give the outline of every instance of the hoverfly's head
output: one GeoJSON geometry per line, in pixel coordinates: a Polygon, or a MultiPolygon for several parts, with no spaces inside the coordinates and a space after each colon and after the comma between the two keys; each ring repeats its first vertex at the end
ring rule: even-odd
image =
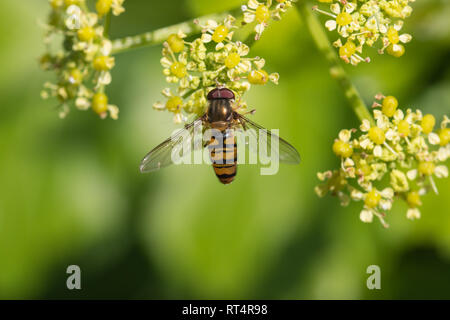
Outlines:
{"type": "Polygon", "coordinates": [[[235,99],[235,95],[234,94],[230,89],[224,88],[215,88],[208,93],[207,98],[209,100],[226,99],[230,100],[234,100],[235,99]]]}

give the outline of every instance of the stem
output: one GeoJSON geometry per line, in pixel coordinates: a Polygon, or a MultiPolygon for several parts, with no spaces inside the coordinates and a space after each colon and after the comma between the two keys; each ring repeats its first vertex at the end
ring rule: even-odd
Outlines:
{"type": "Polygon", "coordinates": [[[163,43],[167,39],[169,35],[181,31],[188,36],[194,35],[200,33],[202,29],[200,25],[204,25],[210,19],[218,21],[224,20],[229,15],[241,14],[242,12],[240,8],[217,14],[208,15],[200,17],[194,20],[189,20],[184,22],[159,29],[153,31],[147,32],[133,36],[126,37],[118,39],[112,41],[113,47],[112,54],[116,54],[129,51],[130,49],[141,48],[156,45],[163,43]]]}
{"type": "Polygon", "coordinates": [[[372,125],[376,125],[372,116],[357,90],[346,73],[338,56],[335,49],[330,42],[321,24],[310,8],[307,7],[304,0],[300,0],[296,4],[299,11],[308,28],[313,40],[318,48],[327,60],[330,66],[330,73],[333,78],[337,80],[340,85],[343,89],[350,106],[360,120],[361,121],[365,119],[369,120],[372,125]]]}
{"type": "Polygon", "coordinates": [[[109,32],[111,23],[111,13],[112,15],[111,11],[105,16],[104,29],[104,33],[105,37],[107,37],[109,36],[109,32]]]}

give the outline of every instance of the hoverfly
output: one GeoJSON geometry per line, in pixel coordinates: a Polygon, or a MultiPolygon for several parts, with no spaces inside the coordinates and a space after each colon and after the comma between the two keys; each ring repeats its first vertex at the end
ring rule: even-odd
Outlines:
{"type": "Polygon", "coordinates": [[[230,89],[224,88],[215,88],[207,94],[208,106],[206,113],[189,124],[149,152],[142,161],[140,167],[140,171],[144,173],[156,171],[173,163],[171,155],[174,148],[178,147],[183,141],[182,137],[187,135],[192,136],[195,129],[203,125],[207,128],[215,129],[220,133],[221,137],[212,137],[206,144],[210,149],[210,157],[214,171],[221,183],[228,184],[234,180],[237,170],[237,148],[236,137],[232,129],[243,129],[244,131],[251,129],[252,134],[256,135],[256,141],[260,142],[261,132],[267,139],[262,139],[269,149],[271,147],[272,135],[279,140],[279,158],[280,162],[295,164],[300,163],[300,155],[294,147],[284,140],[271,133],[266,129],[250,120],[237,112],[234,106],[235,95],[230,89]]]}

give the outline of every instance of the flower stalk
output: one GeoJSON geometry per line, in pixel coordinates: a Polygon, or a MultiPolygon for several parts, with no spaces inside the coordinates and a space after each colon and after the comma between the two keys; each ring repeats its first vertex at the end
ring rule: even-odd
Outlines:
{"type": "Polygon", "coordinates": [[[330,66],[330,73],[332,78],[336,79],[343,90],[346,97],[349,103],[349,105],[361,122],[366,119],[373,125],[375,124],[374,120],[367,107],[356,88],[345,71],[335,50],[335,49],[330,42],[322,26],[310,8],[306,6],[306,1],[303,0],[296,3],[297,8],[301,15],[310,33],[315,44],[326,59],[330,66]]]}

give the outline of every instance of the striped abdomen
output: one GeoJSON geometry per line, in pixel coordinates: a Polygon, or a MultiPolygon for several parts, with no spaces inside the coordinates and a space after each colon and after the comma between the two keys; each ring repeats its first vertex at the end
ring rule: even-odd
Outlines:
{"type": "Polygon", "coordinates": [[[209,144],[210,151],[210,155],[214,171],[219,179],[223,184],[227,184],[231,183],[236,175],[237,169],[237,147],[234,134],[232,130],[224,130],[220,132],[219,137],[212,137],[209,144]]]}

